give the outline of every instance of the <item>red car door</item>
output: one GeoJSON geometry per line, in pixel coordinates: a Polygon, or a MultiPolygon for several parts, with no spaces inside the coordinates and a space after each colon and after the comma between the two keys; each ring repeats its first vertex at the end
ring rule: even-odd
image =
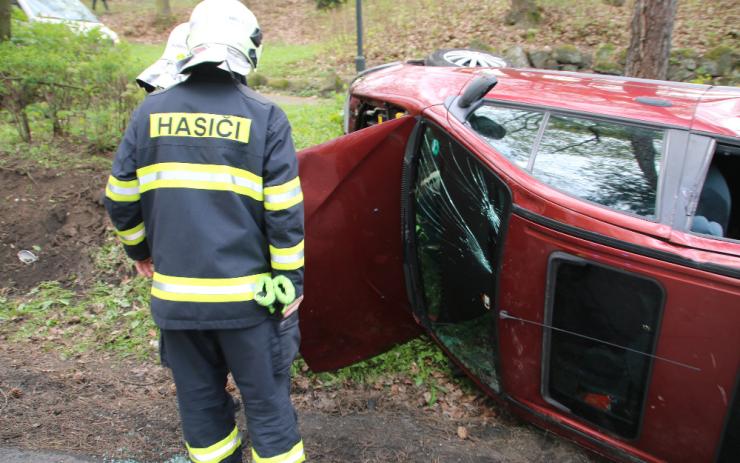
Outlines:
{"type": "Polygon", "coordinates": [[[335,370],[377,354],[422,333],[411,314],[405,285],[401,228],[401,185],[403,158],[407,142],[415,124],[415,118],[405,117],[362,130],[299,152],[300,176],[304,193],[306,237],[304,301],[301,307],[302,356],[313,371],[335,370]]]}

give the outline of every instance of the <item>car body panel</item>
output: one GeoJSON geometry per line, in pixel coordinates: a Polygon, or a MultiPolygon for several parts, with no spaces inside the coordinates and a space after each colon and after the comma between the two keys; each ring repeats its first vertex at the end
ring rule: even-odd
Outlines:
{"type": "MultiPolygon", "coordinates": [[[[360,101],[401,106],[409,114],[444,131],[508,187],[513,203],[499,262],[491,262],[500,270],[494,299],[497,363],[501,381],[500,391],[494,391],[459,360],[432,331],[431,336],[487,394],[512,404],[514,411],[529,420],[617,461],[713,461],[723,438],[740,366],[740,242],[687,232],[685,224],[713,153],[714,138],[740,146],[740,92],[734,89],[573,73],[510,69],[482,70],[437,68],[398,64],[361,75],[350,89],[350,110],[358,110],[360,101]],[[666,177],[658,193],[666,208],[650,220],[580,199],[543,183],[502,156],[466,123],[455,118],[448,108],[478,72],[494,73],[499,83],[485,96],[485,104],[512,106],[665,129],[671,165],[661,167],[661,177],[666,177]],[[652,283],[662,294],[653,326],[642,327],[655,339],[650,350],[632,352],[648,362],[634,435],[620,434],[580,416],[550,396],[546,379],[550,361],[550,338],[557,327],[552,323],[553,259],[559,255],[652,283]]],[[[360,318],[383,327],[367,330],[366,339],[339,340],[323,335],[320,306],[314,305],[305,317],[317,342],[309,347],[323,356],[320,363],[327,368],[363,358],[359,350],[368,353],[386,348],[390,342],[414,334],[410,326],[378,343],[379,333],[407,322],[409,302],[395,283],[385,282],[398,298],[393,308],[367,291],[363,297],[376,303],[363,305],[361,311],[378,311],[378,317],[364,312],[360,318]],[[331,359],[331,346],[339,344],[352,351],[338,353],[331,359]]],[[[415,149],[409,116],[355,132],[332,149],[355,151],[365,136],[378,163],[368,170],[346,170],[352,182],[368,185],[382,177],[381,171],[392,172],[393,182],[382,179],[383,184],[400,192],[400,148],[415,149]],[[381,147],[378,138],[388,135],[388,149],[381,147]]],[[[382,233],[388,243],[404,240],[397,222],[372,221],[371,216],[352,224],[357,235],[382,233]],[[377,227],[395,227],[387,236],[377,227]]],[[[332,166],[301,156],[302,163],[317,163],[310,169],[301,166],[307,198],[314,195],[310,177],[319,177],[332,166]]],[[[361,190],[346,193],[359,205],[370,205],[374,200],[361,190]]],[[[363,271],[344,278],[345,285],[362,287],[363,271]]],[[[325,289],[319,279],[307,283],[307,291],[322,293],[325,289]]],[[[417,277],[408,271],[409,293],[413,301],[417,277]]],[[[333,198],[322,194],[322,208],[330,208],[333,198]]],[[[335,233],[342,240],[349,229],[343,224],[335,233]]],[[[428,327],[415,304],[416,320],[428,327]]],[[[361,336],[359,326],[348,326],[354,336],[361,336]]],[[[319,255],[313,259],[318,266],[329,258],[319,255]]],[[[339,252],[353,256],[350,243],[339,252]]],[[[384,252],[376,248],[365,259],[384,252]]],[[[407,267],[421,265],[417,262],[406,262],[407,267]]],[[[307,216],[308,234],[313,224],[307,216]]]]}
{"type": "Polygon", "coordinates": [[[703,95],[698,105],[694,122],[691,128],[695,131],[709,133],[717,135],[737,138],[740,133],[740,120],[737,118],[727,117],[727,115],[736,114],[740,114],[740,88],[736,87],[712,87],[703,95]]]}
{"type": "MultiPolygon", "coordinates": [[[[674,461],[710,461],[721,430],[728,398],[725,391],[731,391],[735,381],[735,370],[740,361],[740,340],[737,336],[737,328],[740,324],[740,308],[735,303],[740,297],[740,285],[736,279],[705,272],[627,252],[557,231],[522,217],[516,210],[511,220],[501,276],[501,308],[513,316],[541,324],[545,323],[543,308],[546,304],[546,290],[544,285],[520,285],[521,280],[548,281],[547,256],[559,251],[618,268],[629,268],[630,272],[655,278],[667,294],[656,355],[676,363],[658,360],[653,363],[652,381],[648,392],[640,437],[634,445],[674,461]],[[676,446],[675,442],[678,435],[687,446],[676,446]],[[671,422],[670,432],[664,427],[671,422]]],[[[514,320],[499,321],[500,350],[504,381],[504,389],[520,401],[538,405],[541,413],[552,414],[557,412],[542,397],[540,364],[542,360],[544,327],[514,320]]],[[[600,440],[609,437],[609,433],[601,433],[600,440]]]]}
{"type": "Polygon", "coordinates": [[[337,369],[386,350],[421,333],[411,314],[404,282],[400,216],[401,166],[407,138],[415,123],[414,117],[407,117],[348,135],[322,145],[299,152],[300,171],[305,204],[306,248],[305,302],[301,305],[302,356],[314,371],[337,369]]]}
{"type": "Polygon", "coordinates": [[[408,110],[414,113],[433,105],[442,104],[448,98],[459,94],[464,86],[479,73],[484,72],[496,76],[499,82],[488,94],[486,98],[542,108],[549,108],[638,121],[659,125],[703,130],[737,137],[738,129],[734,121],[728,121],[720,114],[728,114],[737,103],[740,91],[734,88],[628,78],[594,74],[505,68],[482,70],[473,68],[433,68],[409,64],[399,64],[359,77],[352,88],[352,95],[369,97],[398,103],[405,102],[408,110]],[[639,102],[637,98],[663,99],[670,102],[670,107],[661,107],[639,102]],[[723,105],[721,112],[716,111],[718,105],[723,105]],[[701,109],[697,111],[699,101],[701,109]]]}

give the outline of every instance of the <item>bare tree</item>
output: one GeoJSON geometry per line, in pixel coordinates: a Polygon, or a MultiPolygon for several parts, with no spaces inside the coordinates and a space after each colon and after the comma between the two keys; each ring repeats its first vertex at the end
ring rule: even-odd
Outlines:
{"type": "Polygon", "coordinates": [[[10,38],[11,32],[11,7],[10,0],[0,0],[0,41],[6,40],[10,38]]]}
{"type": "Polygon", "coordinates": [[[511,6],[505,18],[506,24],[513,25],[521,25],[530,26],[539,23],[541,18],[541,10],[537,4],[537,0],[511,0],[511,6]]]}
{"type": "Polygon", "coordinates": [[[631,39],[627,55],[625,73],[626,75],[636,77],[665,80],[667,76],[672,31],[678,4],[678,0],[635,0],[634,10],[631,25],[631,39]]]}
{"type": "Polygon", "coordinates": [[[166,17],[171,16],[172,12],[169,0],[156,0],[156,11],[158,17],[166,17]]]}

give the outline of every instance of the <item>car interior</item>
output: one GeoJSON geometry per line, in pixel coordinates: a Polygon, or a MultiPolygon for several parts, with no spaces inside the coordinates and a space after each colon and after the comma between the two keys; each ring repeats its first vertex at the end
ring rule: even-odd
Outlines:
{"type": "Polygon", "coordinates": [[[407,115],[405,109],[388,103],[384,103],[377,105],[367,102],[361,104],[359,110],[355,130],[358,130],[380,124],[389,120],[395,119],[407,115]]]}
{"type": "Polygon", "coordinates": [[[426,126],[422,136],[416,166],[416,180],[413,188],[415,217],[415,249],[423,294],[424,316],[431,331],[457,360],[495,391],[500,390],[496,366],[496,338],[493,305],[497,267],[495,256],[502,244],[503,221],[510,201],[507,189],[469,153],[442,131],[432,126],[426,126]]]}
{"type": "Polygon", "coordinates": [[[716,148],[713,159],[704,182],[694,218],[691,227],[691,231],[716,237],[735,239],[740,239],[740,146],[719,143],[716,148]]]}
{"type": "Polygon", "coordinates": [[[651,356],[643,354],[654,352],[663,301],[663,292],[657,283],[646,278],[593,263],[578,257],[564,254],[555,257],[550,264],[548,291],[550,295],[547,318],[553,327],[547,334],[544,363],[547,369],[544,392],[548,398],[575,415],[626,438],[635,438],[639,429],[651,363],[651,356]]]}

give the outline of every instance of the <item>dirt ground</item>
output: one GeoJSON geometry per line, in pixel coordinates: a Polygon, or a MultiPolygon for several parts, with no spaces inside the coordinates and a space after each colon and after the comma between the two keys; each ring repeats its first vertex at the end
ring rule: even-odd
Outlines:
{"type": "Polygon", "coordinates": [[[105,237],[107,221],[102,204],[102,194],[106,178],[105,172],[91,168],[71,171],[32,169],[20,165],[15,167],[0,166],[0,287],[7,291],[24,291],[43,281],[55,280],[70,284],[80,284],[89,277],[92,269],[88,252],[101,243],[105,237]],[[35,263],[25,264],[19,260],[18,253],[22,250],[31,251],[38,259],[35,263]]]}
{"type": "MultiPolygon", "coordinates": [[[[49,450],[94,457],[98,461],[134,460],[142,462],[161,462],[183,453],[174,386],[168,371],[152,362],[121,361],[99,353],[63,360],[53,351],[45,351],[33,344],[14,345],[3,341],[0,345],[0,448],[49,450]]],[[[398,395],[370,387],[323,387],[311,385],[304,388],[300,377],[294,384],[293,397],[299,412],[302,433],[311,462],[354,462],[588,462],[600,460],[569,443],[514,420],[481,397],[459,419],[450,419],[441,408],[420,408],[412,397],[419,392],[412,387],[398,395]]]]}

